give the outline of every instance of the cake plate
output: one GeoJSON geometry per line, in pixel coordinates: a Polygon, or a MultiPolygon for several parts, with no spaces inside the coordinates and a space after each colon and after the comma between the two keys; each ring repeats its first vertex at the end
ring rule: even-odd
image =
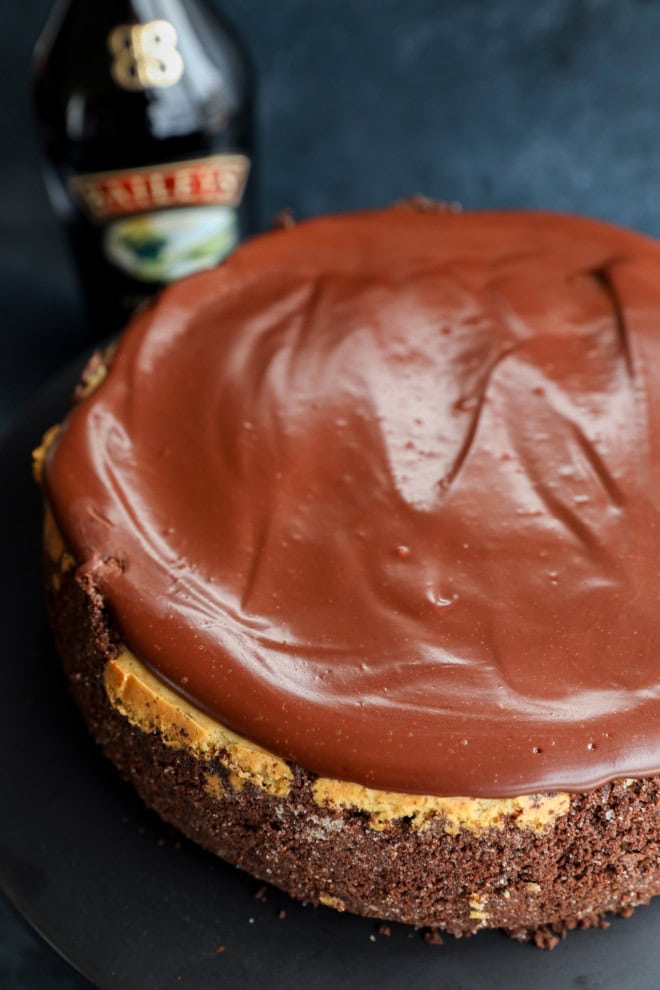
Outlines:
{"type": "Polygon", "coordinates": [[[430,988],[437,990],[509,990],[514,987],[542,990],[657,990],[660,980],[657,963],[660,902],[638,910],[630,920],[613,919],[609,931],[575,931],[551,953],[512,942],[499,933],[485,932],[461,941],[446,937],[442,945],[427,944],[420,934],[402,925],[388,925],[389,936],[374,921],[299,904],[196,848],[148,812],[100,754],[69,699],[49,633],[42,597],[40,573],[40,494],[30,477],[30,452],[48,426],[62,417],[81,367],[80,361],[43,391],[0,447],[0,517],[4,529],[0,593],[3,655],[0,700],[0,885],[11,901],[38,932],[78,970],[103,990],[206,990],[212,988],[305,988],[309,990],[430,988]]]}

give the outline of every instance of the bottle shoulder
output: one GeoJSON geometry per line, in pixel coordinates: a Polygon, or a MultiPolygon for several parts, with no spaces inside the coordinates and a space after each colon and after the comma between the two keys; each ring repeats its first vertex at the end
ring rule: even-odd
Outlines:
{"type": "Polygon", "coordinates": [[[106,146],[109,150],[118,143],[132,145],[144,158],[144,144],[170,142],[176,145],[196,135],[210,141],[234,134],[239,144],[249,142],[252,92],[251,76],[245,56],[235,38],[201,4],[150,4],[151,14],[157,14],[160,6],[176,14],[164,29],[162,17],[143,22],[131,23],[99,5],[86,3],[81,9],[72,4],[54,32],[36,47],[33,77],[33,98],[36,115],[46,143],[50,145],[106,146]]]}

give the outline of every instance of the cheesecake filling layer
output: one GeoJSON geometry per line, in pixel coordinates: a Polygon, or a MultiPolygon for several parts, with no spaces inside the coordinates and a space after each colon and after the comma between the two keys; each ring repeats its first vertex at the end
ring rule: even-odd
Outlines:
{"type": "Polygon", "coordinates": [[[660,773],[660,485],[660,246],[652,240],[593,221],[534,213],[444,214],[398,209],[313,221],[254,240],[218,269],[178,283],[128,328],[103,382],[73,410],[52,446],[43,473],[48,498],[74,559],[93,574],[126,644],[162,682],[229,729],[320,775],[392,793],[487,798],[588,789],[611,779],[660,773]]]}
{"type": "MultiPolygon", "coordinates": [[[[211,718],[167,686],[124,646],[118,646],[116,655],[106,661],[101,675],[107,700],[116,711],[141,732],[157,735],[167,747],[187,750],[196,760],[217,760],[229,771],[225,782],[217,772],[207,771],[204,787],[210,795],[220,800],[229,791],[240,791],[247,783],[275,797],[288,799],[294,778],[290,766],[283,760],[211,718]]],[[[374,831],[382,831],[405,818],[413,829],[424,829],[440,819],[444,832],[454,835],[463,830],[478,832],[491,828],[503,829],[510,824],[539,833],[553,827],[570,809],[570,795],[566,793],[535,794],[506,799],[475,799],[467,797],[440,797],[386,792],[343,781],[317,777],[310,785],[314,800],[320,807],[360,812],[374,831]]],[[[67,574],[76,566],[66,547],[50,510],[47,506],[44,517],[44,549],[55,567],[50,574],[54,589],[59,594],[67,574]]],[[[35,472],[39,478],[43,447],[35,452],[35,472]]]]}

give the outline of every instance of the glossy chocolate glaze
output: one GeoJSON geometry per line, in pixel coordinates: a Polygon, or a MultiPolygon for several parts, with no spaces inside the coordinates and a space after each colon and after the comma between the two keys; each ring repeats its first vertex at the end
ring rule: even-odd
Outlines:
{"type": "Polygon", "coordinates": [[[128,645],[164,680],[233,729],[320,774],[404,792],[498,797],[551,789],[585,790],[613,777],[660,773],[660,246],[652,240],[593,221],[536,213],[446,214],[399,208],[311,221],[255,239],[220,268],[174,285],[125,333],[106,381],[71,413],[46,466],[46,492],[69,544],[84,567],[91,568],[128,645]]]}

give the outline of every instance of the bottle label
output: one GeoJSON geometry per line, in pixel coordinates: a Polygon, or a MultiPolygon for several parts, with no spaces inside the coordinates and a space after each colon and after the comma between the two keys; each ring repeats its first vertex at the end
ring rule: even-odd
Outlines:
{"type": "Polygon", "coordinates": [[[106,257],[118,268],[139,281],[163,283],[172,281],[206,268],[213,267],[231,252],[238,242],[239,234],[236,211],[228,207],[198,207],[164,211],[134,216],[110,223],[103,233],[103,247],[106,257]]]}
{"type": "Polygon", "coordinates": [[[118,171],[78,175],[68,181],[73,196],[93,221],[105,221],[112,218],[150,210],[199,205],[214,205],[237,207],[241,201],[249,169],[249,159],[242,154],[213,156],[182,162],[118,171]]]}
{"type": "Polygon", "coordinates": [[[168,282],[219,263],[236,245],[240,234],[237,215],[249,169],[249,159],[242,155],[217,155],[201,159],[137,169],[81,175],[70,178],[69,184],[74,197],[88,217],[102,228],[102,242],[105,255],[112,264],[135,279],[145,282],[168,282]]]}
{"type": "Polygon", "coordinates": [[[112,55],[111,75],[116,84],[125,90],[138,91],[152,87],[165,88],[176,84],[182,77],[184,70],[184,62],[177,48],[177,33],[173,25],[167,20],[159,19],[145,23],[120,25],[114,28],[108,38],[108,47],[112,55]]]}

